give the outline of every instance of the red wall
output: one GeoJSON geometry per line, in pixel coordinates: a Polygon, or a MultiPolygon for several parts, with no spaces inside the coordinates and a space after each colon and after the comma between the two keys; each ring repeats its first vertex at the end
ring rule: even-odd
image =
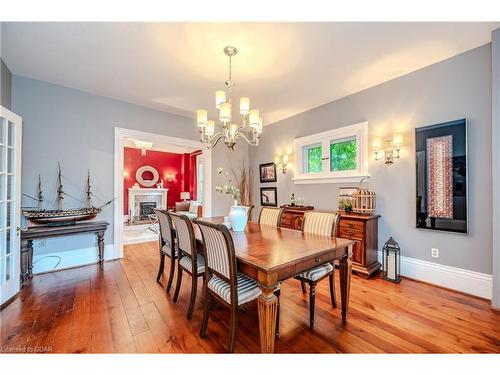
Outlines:
{"type": "Polygon", "coordinates": [[[193,169],[192,164],[193,155],[197,153],[187,154],[180,154],[156,151],[147,151],[145,156],[141,156],[141,150],[138,149],[125,147],[124,152],[124,215],[128,214],[128,190],[137,182],[135,177],[137,169],[143,166],[152,166],[157,170],[160,176],[159,180],[163,179],[164,183],[164,188],[168,188],[168,207],[173,206],[176,202],[180,200],[180,193],[183,191],[189,191],[193,200],[195,199],[196,187],[191,181],[196,181],[196,162],[193,169]],[[172,182],[167,182],[167,176],[170,173],[175,176],[172,182]]]}

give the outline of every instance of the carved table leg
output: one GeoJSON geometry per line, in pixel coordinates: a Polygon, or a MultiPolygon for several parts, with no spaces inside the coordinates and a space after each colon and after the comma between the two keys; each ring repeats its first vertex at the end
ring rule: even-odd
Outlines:
{"type": "Polygon", "coordinates": [[[28,268],[28,262],[29,254],[28,241],[26,240],[21,240],[20,262],[20,267],[21,269],[20,274],[21,280],[21,284],[24,284],[28,278],[29,273],[28,268]]]}
{"type": "Polygon", "coordinates": [[[99,266],[102,270],[103,269],[104,257],[104,231],[99,231],[101,232],[97,232],[98,248],[98,258],[99,266]]]}
{"type": "Polygon", "coordinates": [[[266,286],[259,284],[262,293],[258,298],[258,307],[259,325],[261,348],[261,353],[273,353],[274,351],[276,321],[278,304],[278,300],[274,292],[276,286],[266,286]]]}
{"type": "Polygon", "coordinates": [[[348,250],[346,255],[341,258],[339,262],[340,278],[341,299],[342,311],[342,319],[344,323],[347,318],[348,307],[349,303],[350,288],[352,271],[352,246],[349,246],[348,250]]]}
{"type": "Polygon", "coordinates": [[[28,260],[27,258],[28,264],[28,277],[31,278],[33,277],[33,240],[29,240],[27,241],[28,251],[28,260]]]}

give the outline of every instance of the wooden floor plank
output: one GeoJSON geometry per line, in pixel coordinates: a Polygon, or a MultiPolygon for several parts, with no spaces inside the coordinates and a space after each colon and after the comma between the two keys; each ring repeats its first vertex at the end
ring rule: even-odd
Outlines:
{"type": "MultiPolygon", "coordinates": [[[[155,281],[158,264],[158,247],[157,241],[125,246],[125,259],[106,263],[103,271],[95,265],[36,276],[0,314],[2,348],[37,351],[77,353],[160,353],[224,353],[227,347],[229,324],[229,314],[226,308],[215,306],[209,321],[206,338],[198,337],[203,310],[202,280],[198,280],[199,288],[192,320],[186,318],[191,282],[191,278],[185,276],[177,304],[172,301],[173,287],[169,294],[164,290],[169,266],[168,261],[159,284],[155,281]]],[[[295,279],[282,283],[281,300],[280,338],[276,341],[275,352],[283,353],[500,353],[500,312],[490,309],[488,301],[404,278],[400,284],[389,283],[379,278],[366,280],[353,275],[350,308],[347,324],[342,323],[340,309],[331,306],[327,279],[317,285],[315,325],[314,329],[309,329],[309,314],[308,295],[301,292],[300,285],[295,279]]],[[[251,306],[240,314],[235,353],[258,353],[260,348],[258,332],[258,319],[256,306],[251,306]]],[[[336,276],[337,302],[340,306],[338,272],[336,276]]]]}

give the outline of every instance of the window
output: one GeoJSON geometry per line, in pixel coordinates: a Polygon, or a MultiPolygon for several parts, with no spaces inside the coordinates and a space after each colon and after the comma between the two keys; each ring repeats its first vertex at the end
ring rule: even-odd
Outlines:
{"type": "Polygon", "coordinates": [[[317,145],[306,146],[305,151],[306,149],[307,155],[306,173],[317,173],[321,172],[322,168],[322,149],[321,144],[317,145]]]}
{"type": "Polygon", "coordinates": [[[334,171],[357,170],[357,142],[355,137],[345,140],[331,141],[330,146],[330,171],[334,171]]]}
{"type": "Polygon", "coordinates": [[[295,172],[294,183],[318,183],[355,182],[367,175],[367,122],[336,129],[329,131],[295,139],[294,143],[295,155],[299,155],[295,159],[295,172]]]}

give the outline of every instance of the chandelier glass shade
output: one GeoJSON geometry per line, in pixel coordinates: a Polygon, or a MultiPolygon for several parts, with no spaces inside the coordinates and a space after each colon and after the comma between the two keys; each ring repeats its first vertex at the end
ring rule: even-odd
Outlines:
{"type": "Polygon", "coordinates": [[[241,138],[251,145],[258,146],[260,136],[263,126],[263,120],[258,109],[251,109],[250,104],[250,99],[247,97],[241,97],[239,101],[239,112],[241,124],[237,124],[237,119],[232,117],[233,103],[231,95],[232,89],[236,84],[232,81],[231,60],[237,53],[237,48],[230,46],[224,47],[224,53],[229,57],[229,78],[225,83],[226,89],[215,91],[215,106],[218,111],[218,117],[216,121],[208,119],[208,111],[204,109],[198,109],[196,112],[196,123],[199,129],[201,142],[206,143],[210,149],[213,147],[222,139],[229,149],[234,150],[235,145],[237,140],[241,138]],[[221,130],[216,132],[216,125],[221,130]]]}

